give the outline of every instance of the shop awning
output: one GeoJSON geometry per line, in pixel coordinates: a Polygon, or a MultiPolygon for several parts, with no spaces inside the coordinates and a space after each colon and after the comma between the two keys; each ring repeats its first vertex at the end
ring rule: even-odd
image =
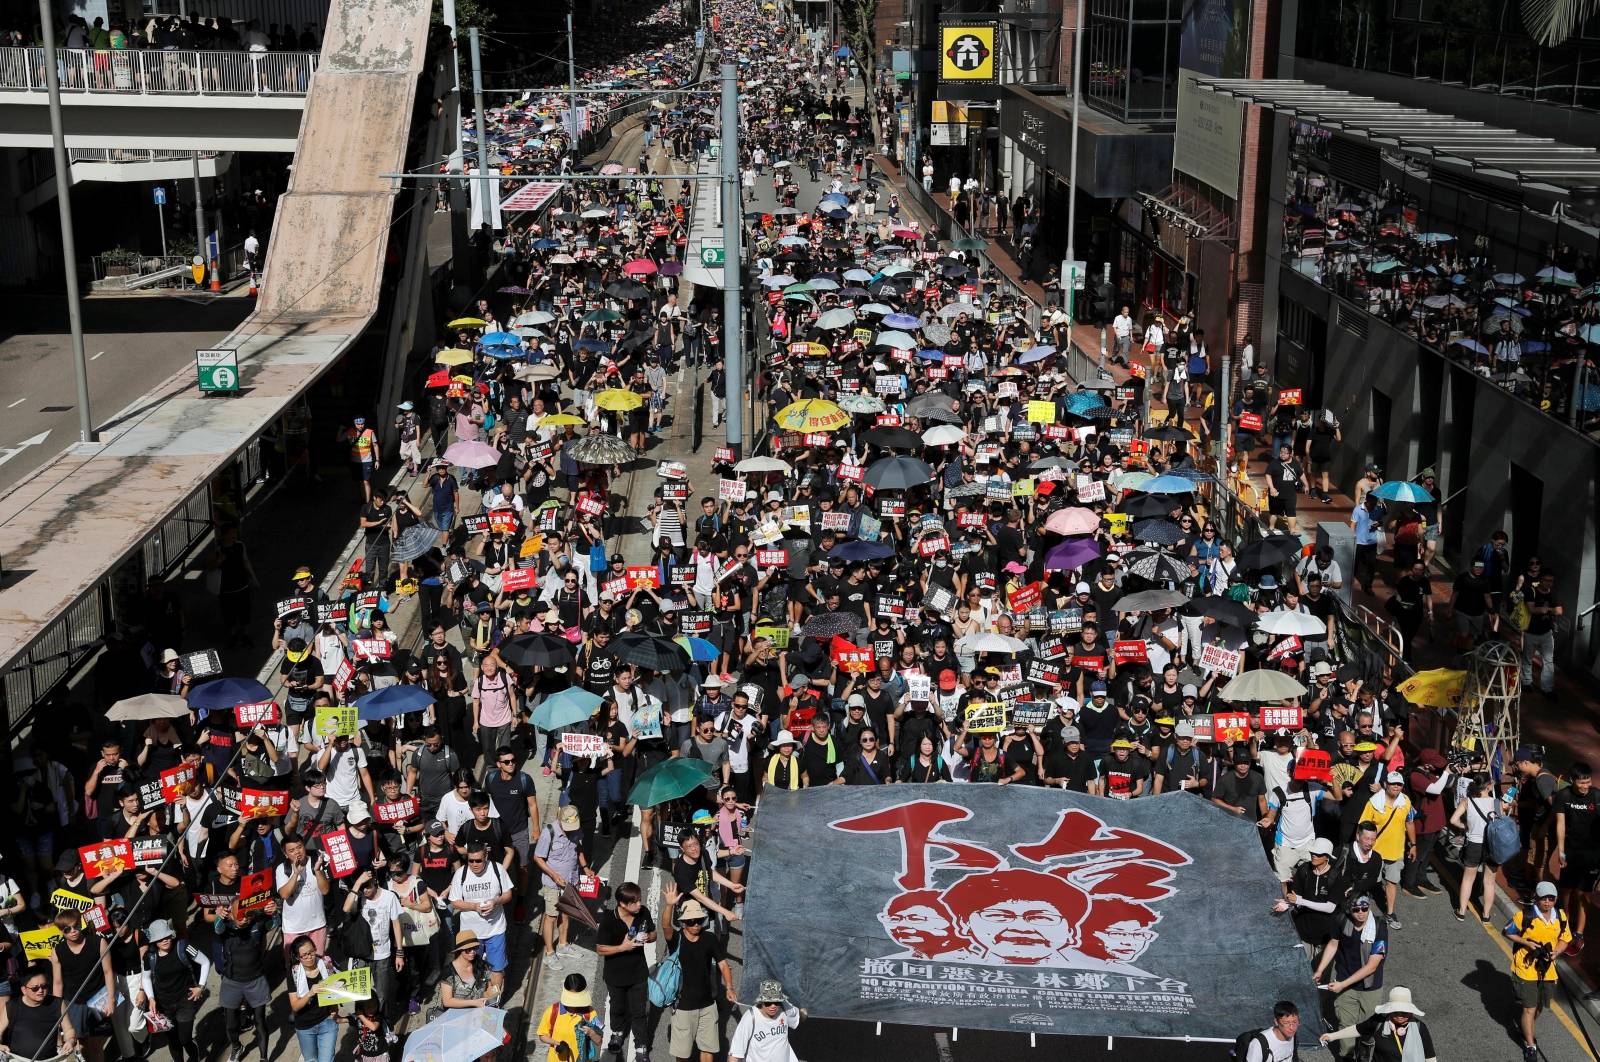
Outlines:
{"type": "Polygon", "coordinates": [[[1600,151],[1444,114],[1299,80],[1259,79],[1229,79],[1196,75],[1196,88],[1224,95],[1387,148],[1527,183],[1543,185],[1564,193],[1600,186],[1600,151]]]}

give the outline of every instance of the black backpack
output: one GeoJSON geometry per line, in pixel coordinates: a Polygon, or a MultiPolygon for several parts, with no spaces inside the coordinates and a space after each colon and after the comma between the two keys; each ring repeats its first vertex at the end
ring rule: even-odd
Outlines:
{"type": "MultiPolygon", "coordinates": [[[[1230,1056],[1237,1062],[1248,1062],[1248,1053],[1251,1045],[1260,1042],[1260,1062],[1272,1062],[1274,1055],[1263,1030],[1254,1029],[1239,1034],[1236,1039],[1230,1056]]],[[[1290,1058],[1295,1062],[1299,1062],[1297,1044],[1290,1058]]]]}
{"type": "Polygon", "coordinates": [[[371,932],[367,922],[362,913],[366,902],[361,899],[353,911],[346,914],[343,922],[339,928],[337,937],[338,949],[345,961],[355,961],[370,962],[374,956],[374,952],[371,932]]]}

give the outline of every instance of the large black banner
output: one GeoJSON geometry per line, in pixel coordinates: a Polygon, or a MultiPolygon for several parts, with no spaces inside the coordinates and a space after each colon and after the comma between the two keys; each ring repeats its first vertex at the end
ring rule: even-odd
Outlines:
{"type": "Polygon", "coordinates": [[[1185,793],[1125,802],[1034,788],[942,784],[828,788],[764,794],[757,819],[753,874],[744,923],[744,996],[767,977],[781,979],[792,999],[816,1016],[921,1025],[1080,1035],[1231,1039],[1245,1029],[1270,1025],[1273,1001],[1291,998],[1306,1016],[1303,1039],[1314,1043],[1317,1005],[1307,960],[1289,920],[1268,913],[1280,891],[1265,861],[1255,826],[1185,793]]]}

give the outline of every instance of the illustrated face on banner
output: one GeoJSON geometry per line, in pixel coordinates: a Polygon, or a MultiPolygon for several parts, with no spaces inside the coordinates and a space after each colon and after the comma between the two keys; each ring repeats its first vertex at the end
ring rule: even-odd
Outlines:
{"type": "Polygon", "coordinates": [[[1189,855],[1151,836],[1108,826],[1094,815],[1076,809],[1062,812],[1053,831],[1041,842],[1010,846],[1013,856],[1048,869],[1008,867],[1009,858],[980,845],[941,836],[942,826],[969,818],[967,808],[925,799],[898,805],[875,814],[834,821],[830,828],[848,832],[898,832],[902,840],[902,891],[886,904],[878,918],[892,941],[919,957],[980,964],[1109,970],[1144,975],[1129,965],[1154,942],[1160,917],[1147,904],[1172,894],[1173,869],[1191,862],[1189,855]],[[953,871],[960,873],[941,890],[932,886],[953,871]]]}

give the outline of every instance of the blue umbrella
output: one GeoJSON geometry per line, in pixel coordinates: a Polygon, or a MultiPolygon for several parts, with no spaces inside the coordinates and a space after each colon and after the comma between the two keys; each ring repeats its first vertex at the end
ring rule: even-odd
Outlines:
{"type": "Polygon", "coordinates": [[[828,554],[830,560],[841,559],[847,563],[862,562],[877,559],[884,559],[894,556],[896,551],[892,546],[882,542],[848,541],[835,546],[828,554]]]}
{"type": "Polygon", "coordinates": [[[883,326],[892,329],[919,329],[922,323],[918,317],[906,314],[895,313],[887,315],[882,319],[883,326]]]}
{"type": "Polygon", "coordinates": [[[512,347],[501,345],[490,347],[485,347],[482,353],[486,356],[498,360],[511,360],[521,358],[527,353],[520,347],[512,347]]]}
{"type": "MultiPolygon", "coordinates": [[[[1032,348],[1021,355],[1016,359],[1016,364],[1021,365],[1033,364],[1048,359],[1054,352],[1054,348],[1045,346],[1032,348]]],[[[1101,405],[1097,401],[1094,405],[1101,405]]]]}
{"type": "Polygon", "coordinates": [[[873,274],[865,269],[857,268],[853,268],[846,271],[843,275],[842,279],[849,281],[855,281],[864,283],[869,282],[873,279],[873,274]]]}
{"type": "Polygon", "coordinates": [[[823,216],[831,220],[840,221],[847,219],[850,216],[846,210],[836,208],[827,210],[821,212],[823,216]]]}
{"type": "Polygon", "coordinates": [[[257,703],[273,699],[272,691],[257,680],[249,678],[221,677],[191,688],[187,698],[189,705],[202,715],[210,711],[230,710],[239,705],[257,703]]]}
{"type": "Polygon", "coordinates": [[[1148,494],[1171,494],[1192,493],[1194,489],[1194,483],[1187,479],[1176,475],[1166,474],[1149,481],[1142,485],[1139,490],[1148,494]]]}
{"type": "Polygon", "coordinates": [[[480,343],[484,346],[517,345],[521,343],[519,338],[513,334],[505,332],[492,332],[481,336],[480,343]]]}
{"type": "Polygon", "coordinates": [[[819,203],[832,203],[845,204],[849,202],[848,196],[843,193],[833,192],[835,193],[828,193],[820,197],[819,203]]]}
{"type": "Polygon", "coordinates": [[[380,720],[424,709],[435,702],[435,697],[423,687],[416,685],[392,685],[366,694],[356,700],[355,705],[358,710],[358,718],[366,720],[380,720]]]}
{"type": "Polygon", "coordinates": [[[687,648],[693,661],[702,663],[716,660],[721,652],[715,644],[706,639],[693,636],[684,636],[675,640],[682,644],[687,643],[687,648]]]}
{"type": "Polygon", "coordinates": [[[1586,342],[1600,344],[1600,324],[1589,324],[1581,327],[1578,332],[1579,338],[1586,342]]]}
{"type": "Polygon", "coordinates": [[[1489,350],[1480,342],[1476,340],[1468,338],[1460,338],[1454,341],[1454,344],[1479,354],[1488,354],[1489,350]]]}
{"type": "Polygon", "coordinates": [[[914,357],[918,359],[932,361],[942,361],[945,356],[944,351],[936,349],[921,349],[914,352],[914,357]]]}
{"type": "Polygon", "coordinates": [[[1381,499],[1388,501],[1411,503],[1430,503],[1436,500],[1433,495],[1418,484],[1408,481],[1390,480],[1373,489],[1372,494],[1381,499]]]}
{"type": "Polygon", "coordinates": [[[1169,520],[1164,518],[1154,518],[1139,521],[1133,526],[1132,536],[1136,541],[1161,545],[1174,545],[1184,537],[1180,528],[1169,520]]]}
{"type": "Polygon", "coordinates": [[[1091,409],[1105,405],[1103,398],[1096,392],[1083,391],[1074,393],[1068,396],[1066,405],[1068,413],[1079,414],[1080,410],[1091,409]]]}
{"type": "Polygon", "coordinates": [[[554,730],[582,722],[590,718],[602,702],[602,698],[580,687],[573,687],[551,696],[538,706],[531,715],[531,722],[537,729],[554,730]]]}

